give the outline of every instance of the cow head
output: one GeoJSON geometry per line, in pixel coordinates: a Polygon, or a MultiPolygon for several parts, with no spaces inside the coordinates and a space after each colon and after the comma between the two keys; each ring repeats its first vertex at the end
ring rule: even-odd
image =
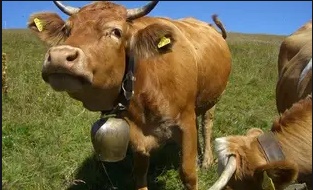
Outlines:
{"type": "Polygon", "coordinates": [[[210,190],[231,189],[238,190],[243,189],[250,190],[267,190],[264,186],[268,179],[264,178],[264,172],[272,180],[276,190],[280,189],[291,182],[296,179],[298,170],[296,164],[286,161],[280,161],[267,163],[257,144],[258,143],[256,139],[259,135],[263,134],[263,130],[256,128],[251,128],[245,136],[229,136],[215,139],[215,145],[218,156],[218,170],[220,177],[210,189],[210,190]]]}
{"type": "Polygon", "coordinates": [[[170,29],[161,24],[153,24],[136,31],[132,26],[132,21],[149,13],[155,6],[158,2],[150,2],[145,6],[140,8],[128,9],[120,5],[109,2],[96,2],[80,8],[69,7],[57,1],[54,3],[65,13],[70,16],[67,21],[63,21],[56,13],[38,13],[31,15],[27,26],[43,41],[52,47],[47,51],[42,70],[42,77],[55,91],[65,91],[73,98],[81,101],[86,108],[93,111],[97,111],[110,110],[114,107],[114,103],[118,96],[120,91],[123,77],[125,72],[126,58],[129,54],[135,54],[139,56],[146,56],[157,52],[155,47],[157,42],[162,36],[171,35],[170,29]],[[145,53],[141,51],[144,47],[145,53]]]}

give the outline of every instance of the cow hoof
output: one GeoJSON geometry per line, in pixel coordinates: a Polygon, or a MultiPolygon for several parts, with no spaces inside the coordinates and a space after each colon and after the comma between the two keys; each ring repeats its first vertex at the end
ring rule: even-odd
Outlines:
{"type": "Polygon", "coordinates": [[[139,190],[148,190],[148,188],[146,187],[142,188],[137,189],[139,190]]]}
{"type": "Polygon", "coordinates": [[[214,160],[213,155],[208,155],[210,156],[204,156],[203,160],[202,161],[201,168],[204,169],[208,169],[214,164],[217,159],[214,160]]]}
{"type": "Polygon", "coordinates": [[[213,160],[206,160],[208,161],[203,161],[201,167],[203,169],[209,169],[213,164],[213,160]]]}
{"type": "Polygon", "coordinates": [[[212,164],[206,163],[202,163],[201,169],[202,169],[206,170],[210,168],[212,164]]]}

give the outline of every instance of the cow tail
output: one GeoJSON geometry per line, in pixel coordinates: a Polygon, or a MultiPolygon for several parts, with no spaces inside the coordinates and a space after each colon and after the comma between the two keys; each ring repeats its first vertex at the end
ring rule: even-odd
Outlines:
{"type": "Polygon", "coordinates": [[[222,23],[218,18],[218,16],[219,15],[216,14],[212,15],[212,18],[214,22],[218,27],[221,31],[222,33],[223,38],[226,39],[227,38],[227,34],[225,29],[222,23]]]}

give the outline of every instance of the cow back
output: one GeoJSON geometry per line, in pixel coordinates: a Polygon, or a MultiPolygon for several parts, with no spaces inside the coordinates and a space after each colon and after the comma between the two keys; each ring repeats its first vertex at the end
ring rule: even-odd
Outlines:
{"type": "MultiPolygon", "coordinates": [[[[160,23],[168,26],[173,29],[175,38],[175,44],[172,49],[172,52],[160,56],[158,66],[154,67],[156,73],[159,71],[158,80],[163,80],[169,76],[173,80],[177,80],[177,86],[181,89],[188,92],[193,93],[196,100],[196,106],[209,105],[209,103],[214,101],[221,95],[225,88],[227,83],[231,68],[231,55],[227,43],[217,31],[206,23],[192,18],[188,18],[177,20],[172,20],[165,18],[159,18],[143,17],[134,21],[133,26],[138,29],[140,29],[154,23],[160,23]]],[[[149,62],[150,66],[153,67],[153,63],[149,62]]],[[[185,94],[182,91],[180,95],[185,94]]],[[[179,91],[176,87],[175,89],[179,91]]]]}

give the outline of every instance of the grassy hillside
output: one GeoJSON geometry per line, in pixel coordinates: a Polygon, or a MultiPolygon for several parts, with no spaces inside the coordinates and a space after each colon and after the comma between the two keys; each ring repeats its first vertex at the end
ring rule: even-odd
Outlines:
{"type": "MultiPolygon", "coordinates": [[[[70,98],[64,93],[57,93],[44,83],[41,77],[41,69],[46,47],[28,31],[22,30],[2,30],[2,52],[7,53],[8,59],[7,66],[8,94],[2,96],[2,189],[48,190],[52,189],[91,190],[111,189],[111,185],[100,163],[94,160],[92,145],[90,139],[90,125],[99,118],[99,113],[93,113],[85,110],[79,102],[70,98]]],[[[242,134],[251,127],[269,128],[273,119],[277,116],[275,104],[275,88],[277,77],[277,61],[279,46],[284,37],[280,36],[233,34],[229,34],[228,40],[233,58],[233,66],[229,84],[225,93],[217,106],[214,127],[213,138],[233,134],[242,134]]],[[[175,190],[183,189],[177,173],[179,151],[175,145],[168,145],[153,154],[149,174],[149,187],[153,190],[175,190]]],[[[121,190],[132,189],[133,185],[131,152],[126,159],[117,163],[104,163],[113,184],[121,190]]],[[[216,165],[208,170],[199,170],[199,190],[205,190],[217,179],[216,165]]]]}

